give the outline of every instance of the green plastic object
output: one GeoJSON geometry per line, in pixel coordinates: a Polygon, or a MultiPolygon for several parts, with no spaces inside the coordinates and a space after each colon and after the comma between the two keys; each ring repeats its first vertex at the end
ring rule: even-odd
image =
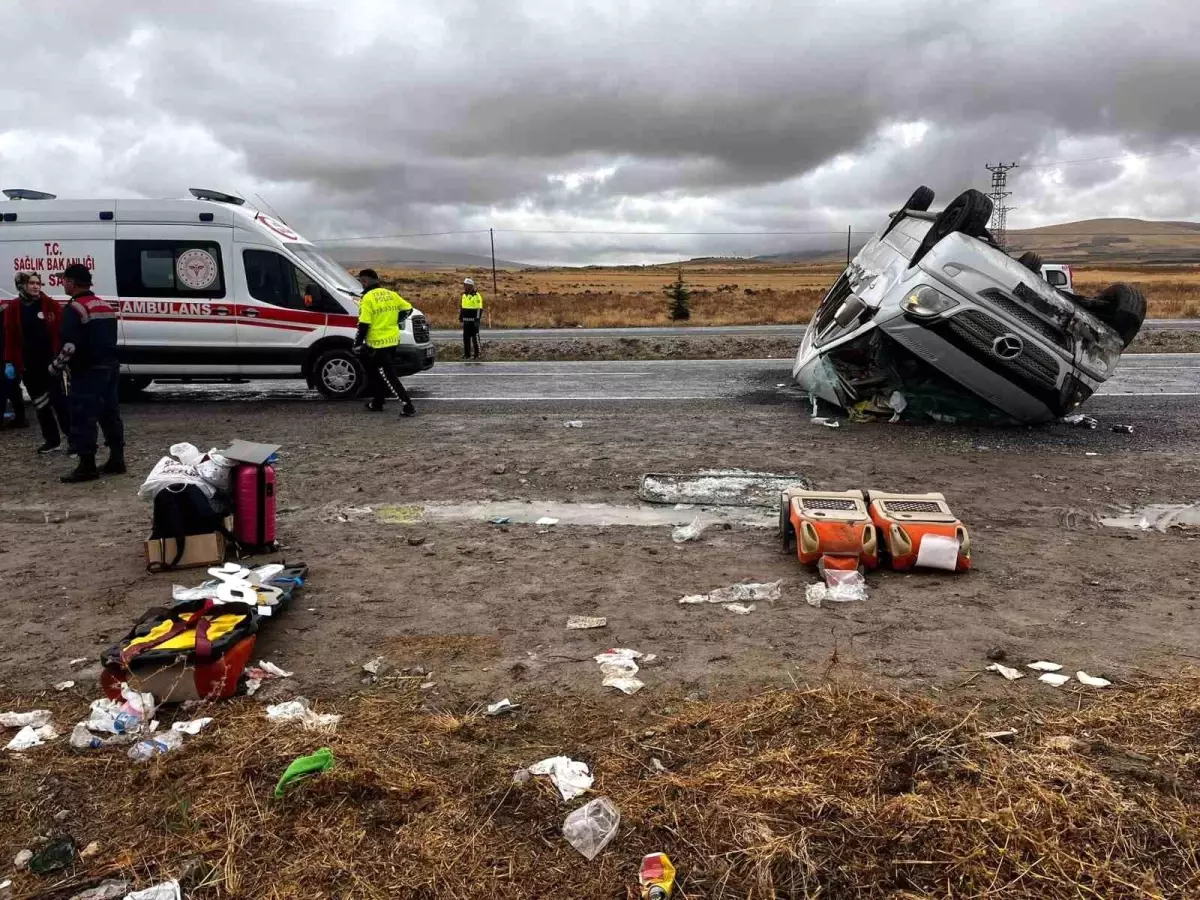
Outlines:
{"type": "Polygon", "coordinates": [[[275,799],[280,799],[284,796],[288,786],[298,780],[328,771],[334,767],[335,759],[330,748],[323,748],[310,755],[299,757],[292,762],[282,776],[277,785],[274,794],[275,799]]]}

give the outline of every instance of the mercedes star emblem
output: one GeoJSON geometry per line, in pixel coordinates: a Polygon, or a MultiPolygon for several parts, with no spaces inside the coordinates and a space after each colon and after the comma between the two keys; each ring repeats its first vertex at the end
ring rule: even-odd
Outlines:
{"type": "Polygon", "coordinates": [[[992,353],[1000,359],[1011,360],[1020,356],[1024,348],[1024,343],[1021,337],[1008,333],[994,339],[992,346],[992,353]]]}

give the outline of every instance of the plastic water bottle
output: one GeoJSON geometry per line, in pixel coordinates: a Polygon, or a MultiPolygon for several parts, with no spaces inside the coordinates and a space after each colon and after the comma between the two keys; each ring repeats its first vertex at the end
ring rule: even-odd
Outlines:
{"type": "Polygon", "coordinates": [[[136,762],[148,761],[156,756],[165,754],[181,746],[183,742],[183,737],[179,732],[167,731],[138,742],[131,747],[128,753],[129,758],[136,762]]]}

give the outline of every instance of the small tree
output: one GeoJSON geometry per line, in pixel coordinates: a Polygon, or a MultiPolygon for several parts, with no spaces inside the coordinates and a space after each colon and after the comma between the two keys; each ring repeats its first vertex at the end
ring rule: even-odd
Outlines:
{"type": "Polygon", "coordinates": [[[682,275],[682,268],[680,267],[676,282],[665,287],[664,291],[669,299],[669,306],[668,310],[670,319],[676,321],[690,320],[690,300],[691,292],[684,283],[682,275]]]}

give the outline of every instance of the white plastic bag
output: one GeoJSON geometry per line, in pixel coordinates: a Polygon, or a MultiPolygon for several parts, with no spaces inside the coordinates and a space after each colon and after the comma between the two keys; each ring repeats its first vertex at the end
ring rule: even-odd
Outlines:
{"type": "Polygon", "coordinates": [[[564,800],[570,800],[586,792],[592,786],[593,778],[586,763],[575,761],[563,755],[542,760],[529,767],[530,774],[549,776],[560,792],[564,800]]]}
{"type": "Polygon", "coordinates": [[[223,456],[214,448],[207,453],[207,458],[196,466],[198,475],[206,482],[222,492],[228,492],[230,488],[232,471],[237,464],[223,456]]]}
{"type": "Polygon", "coordinates": [[[620,811],[606,796],[593,800],[569,814],[563,826],[564,837],[571,845],[590,861],[594,859],[611,841],[618,831],[620,820],[620,811]]]}
{"type": "Polygon", "coordinates": [[[706,526],[700,518],[696,518],[688,525],[675,528],[672,533],[672,541],[676,543],[682,543],[697,540],[705,530],[706,526]]]}
{"type": "Polygon", "coordinates": [[[172,445],[169,450],[170,455],[186,466],[197,466],[204,457],[192,443],[183,442],[172,445]]]}
{"type": "Polygon", "coordinates": [[[138,491],[138,497],[143,500],[152,501],[159,491],[174,485],[197,485],[210,500],[216,494],[216,489],[202,478],[195,467],[186,465],[167,455],[159,460],[138,491]]]}

